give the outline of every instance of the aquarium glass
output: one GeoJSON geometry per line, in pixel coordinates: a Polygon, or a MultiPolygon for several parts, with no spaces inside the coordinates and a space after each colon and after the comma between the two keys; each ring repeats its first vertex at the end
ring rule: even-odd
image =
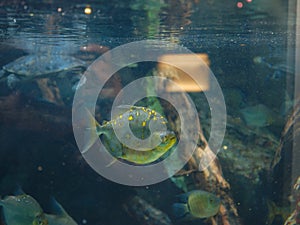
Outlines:
{"type": "Polygon", "coordinates": [[[0,0],[0,212],[0,225],[121,225],[207,225],[281,225],[300,224],[300,147],[299,50],[300,2],[296,0],[88,0],[0,0]]]}

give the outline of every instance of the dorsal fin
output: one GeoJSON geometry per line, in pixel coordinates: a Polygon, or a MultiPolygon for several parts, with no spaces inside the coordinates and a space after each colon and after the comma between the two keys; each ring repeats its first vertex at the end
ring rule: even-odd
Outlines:
{"type": "Polygon", "coordinates": [[[21,185],[18,184],[16,190],[14,192],[15,197],[16,196],[21,195],[25,195],[26,194],[22,188],[21,185]]]}
{"type": "Polygon", "coordinates": [[[115,119],[120,115],[121,115],[132,109],[134,109],[132,108],[136,106],[128,105],[120,105],[118,106],[117,106],[115,110],[116,112],[116,114],[112,116],[114,117],[110,119],[115,119]]]}
{"type": "Polygon", "coordinates": [[[60,216],[68,215],[67,213],[60,203],[58,202],[57,201],[54,197],[51,197],[50,202],[51,200],[51,209],[54,214],[60,216]]]}
{"type": "Polygon", "coordinates": [[[127,112],[131,110],[136,110],[138,109],[146,111],[147,108],[142,106],[128,105],[120,105],[116,107],[116,111],[117,113],[113,116],[115,117],[111,119],[114,119],[118,117],[118,116],[127,112]]]}

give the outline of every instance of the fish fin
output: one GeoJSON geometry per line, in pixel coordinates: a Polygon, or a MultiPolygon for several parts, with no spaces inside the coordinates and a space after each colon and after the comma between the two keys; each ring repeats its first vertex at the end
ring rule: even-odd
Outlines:
{"type": "Polygon", "coordinates": [[[117,108],[119,109],[123,109],[127,111],[137,106],[129,105],[118,105],[117,108]]]}
{"type": "Polygon", "coordinates": [[[85,108],[86,110],[89,124],[89,128],[96,129],[97,136],[98,134],[99,136],[102,132],[101,131],[101,126],[96,120],[89,110],[86,108],[85,108]]]}
{"type": "Polygon", "coordinates": [[[85,145],[84,145],[82,153],[86,153],[96,141],[99,137],[99,136],[102,132],[101,131],[101,126],[87,108],[86,109],[87,116],[88,122],[88,129],[87,127],[84,133],[85,145]]]}
{"type": "Polygon", "coordinates": [[[60,203],[53,197],[52,196],[50,200],[51,202],[51,206],[52,212],[56,215],[61,216],[68,215],[67,213],[60,203]]]}
{"type": "Polygon", "coordinates": [[[176,200],[177,200],[181,203],[187,204],[186,203],[188,202],[188,198],[190,194],[190,192],[182,194],[180,194],[176,196],[176,200]]]}
{"type": "Polygon", "coordinates": [[[134,106],[130,105],[118,105],[115,109],[116,113],[114,115],[113,114],[111,119],[115,119],[120,115],[124,114],[125,113],[131,109],[133,109],[134,106]]]}
{"type": "Polygon", "coordinates": [[[14,190],[14,194],[15,196],[24,195],[26,194],[22,188],[20,184],[17,184],[17,187],[15,191],[14,190]]]}
{"type": "Polygon", "coordinates": [[[175,218],[178,219],[182,219],[186,218],[189,214],[189,210],[188,209],[187,204],[179,203],[174,203],[172,206],[172,212],[175,218]]]}

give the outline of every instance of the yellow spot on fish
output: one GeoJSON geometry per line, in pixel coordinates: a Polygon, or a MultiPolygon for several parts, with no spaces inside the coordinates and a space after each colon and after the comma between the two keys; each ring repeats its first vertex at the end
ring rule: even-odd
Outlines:
{"type": "Polygon", "coordinates": [[[138,110],[136,113],[136,116],[139,116],[140,114],[138,110]]]}
{"type": "Polygon", "coordinates": [[[129,121],[132,121],[133,120],[133,116],[131,114],[128,118],[129,121]]]}
{"type": "Polygon", "coordinates": [[[122,119],[123,115],[120,115],[119,118],[122,119]]]}
{"type": "Polygon", "coordinates": [[[146,125],[146,121],[143,121],[142,123],[142,127],[145,127],[146,125]]]}

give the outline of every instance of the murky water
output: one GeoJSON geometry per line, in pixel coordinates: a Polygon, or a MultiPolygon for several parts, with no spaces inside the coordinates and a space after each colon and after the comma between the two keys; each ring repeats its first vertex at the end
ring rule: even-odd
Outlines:
{"type": "MultiPolygon", "coordinates": [[[[232,1],[198,0],[174,1],[135,0],[117,1],[78,1],[66,2],[50,0],[40,1],[0,1],[0,63],[1,67],[23,56],[34,55],[54,56],[51,61],[43,60],[31,63],[36,72],[43,74],[45,63],[48,70],[54,69],[51,75],[32,78],[32,71],[25,79],[18,68],[11,71],[1,71],[0,83],[0,196],[12,195],[19,186],[38,201],[46,212],[52,211],[48,200],[53,195],[78,224],[106,225],[113,224],[156,224],[139,218],[137,214],[126,212],[126,205],[129,198],[136,195],[146,200],[150,204],[168,215],[175,224],[226,224],[221,212],[212,220],[177,221],[171,214],[171,206],[176,195],[184,192],[178,181],[169,179],[159,184],[137,188],[116,184],[104,178],[92,170],[81,155],[74,139],[71,117],[73,99],[77,83],[87,69],[96,59],[109,50],[124,44],[147,39],[168,41],[185,47],[196,53],[206,54],[209,60],[209,67],[218,81],[224,95],[227,112],[227,128],[221,151],[218,156],[225,180],[229,182],[231,188],[226,190],[237,210],[236,215],[228,208],[228,200],[220,196],[227,208],[232,224],[253,224],[253,220],[257,218],[258,224],[282,224],[286,218],[279,213],[272,220],[268,219],[273,212],[267,207],[269,202],[274,202],[280,208],[288,207],[291,203],[285,195],[291,184],[281,184],[276,186],[277,175],[270,167],[280,143],[281,133],[292,109],[293,101],[295,66],[295,31],[296,11],[292,1],[270,1],[266,0],[232,1]],[[61,60],[63,69],[54,71],[56,55],[63,55],[69,58],[56,57],[61,60]],[[72,57],[84,63],[79,68],[67,62],[72,57]],[[11,74],[17,75],[17,81],[11,74]]],[[[130,82],[152,73],[156,67],[156,63],[140,63],[122,69],[107,84],[108,90],[100,100],[96,108],[99,121],[110,120],[110,108],[116,93],[130,82]]],[[[203,92],[189,93],[197,108],[204,135],[208,136],[210,131],[210,111],[203,92]]],[[[220,187],[210,187],[209,191],[217,191],[220,187]]],[[[195,183],[188,189],[199,188],[195,183]]]]}

